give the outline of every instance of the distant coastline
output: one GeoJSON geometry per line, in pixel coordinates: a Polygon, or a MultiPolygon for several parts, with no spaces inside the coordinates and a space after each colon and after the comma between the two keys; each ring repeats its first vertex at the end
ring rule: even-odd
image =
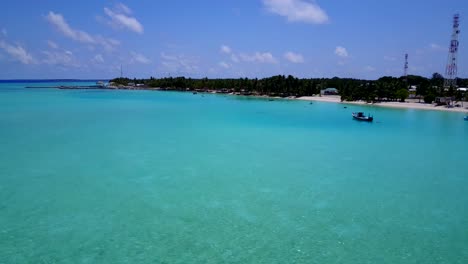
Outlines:
{"type": "Polygon", "coordinates": [[[458,78],[451,85],[447,86],[443,76],[435,72],[430,78],[414,75],[407,75],[399,77],[385,76],[372,80],[345,78],[334,77],[330,78],[298,78],[291,75],[278,75],[260,79],[256,78],[230,78],[212,79],[206,78],[196,79],[181,77],[173,77],[141,79],[117,78],[111,80],[109,84],[116,88],[139,89],[143,87],[167,90],[222,93],[249,96],[292,98],[307,98],[311,100],[318,100],[317,95],[325,96],[340,95],[332,102],[344,102],[348,103],[380,105],[388,107],[409,108],[433,110],[441,110],[455,112],[465,112],[463,102],[468,105],[468,79],[458,78]]]}
{"type": "Polygon", "coordinates": [[[225,94],[239,96],[246,96],[262,98],[295,100],[312,101],[335,103],[341,104],[362,105],[406,109],[428,110],[433,111],[440,111],[464,113],[468,113],[468,102],[455,102],[461,107],[449,107],[432,103],[419,102],[421,99],[407,99],[403,102],[395,101],[390,101],[368,102],[362,100],[350,101],[342,101],[340,95],[324,95],[302,96],[283,96],[263,94],[253,91],[248,91],[242,90],[237,92],[233,89],[221,89],[217,90],[203,89],[182,89],[162,88],[158,87],[154,88],[145,86],[109,86],[108,88],[116,89],[137,90],[146,90],[169,91],[189,92],[196,93],[225,94]]]}
{"type": "Polygon", "coordinates": [[[438,106],[434,104],[418,103],[417,100],[409,99],[405,102],[382,102],[368,103],[364,101],[347,101],[341,102],[340,96],[321,96],[323,97],[315,96],[306,96],[297,98],[298,100],[313,101],[336,103],[348,104],[357,105],[364,105],[382,107],[396,108],[405,109],[430,110],[435,111],[443,111],[463,113],[468,113],[468,102],[463,102],[463,107],[456,107],[448,108],[444,106],[438,106]]]}
{"type": "Polygon", "coordinates": [[[0,83],[49,83],[58,82],[56,83],[65,82],[89,82],[108,81],[111,79],[3,79],[5,80],[0,80],[0,83]]]}
{"type": "Polygon", "coordinates": [[[356,101],[341,101],[341,97],[340,95],[290,96],[285,97],[281,96],[264,95],[253,92],[236,92],[231,89],[212,90],[202,89],[197,89],[193,90],[189,89],[177,89],[142,86],[135,86],[113,85],[101,87],[99,86],[93,85],[91,86],[30,86],[25,88],[39,89],[37,88],[47,88],[67,90],[91,90],[95,89],[102,90],[134,90],[157,91],[165,91],[184,92],[196,94],[223,94],[235,96],[240,96],[262,98],[267,98],[273,100],[298,100],[314,102],[314,101],[332,103],[352,105],[363,105],[394,108],[407,109],[442,111],[464,113],[468,113],[468,102],[458,102],[464,106],[462,107],[454,107],[438,106],[435,104],[419,103],[417,99],[408,99],[404,102],[399,102],[395,101],[391,102],[376,102],[370,103],[362,100],[356,101]]]}

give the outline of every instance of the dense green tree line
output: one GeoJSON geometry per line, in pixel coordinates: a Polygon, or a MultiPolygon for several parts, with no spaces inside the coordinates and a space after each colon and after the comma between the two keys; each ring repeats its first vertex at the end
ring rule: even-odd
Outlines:
{"type": "MultiPolygon", "coordinates": [[[[411,93],[422,98],[427,102],[432,102],[436,96],[453,96],[462,99],[463,95],[454,89],[443,89],[443,76],[435,72],[430,79],[421,76],[409,75],[407,78],[403,77],[397,78],[388,76],[379,78],[378,80],[364,80],[345,78],[321,78],[301,79],[291,76],[280,75],[267,78],[259,79],[237,78],[239,79],[209,79],[207,78],[197,79],[178,77],[139,79],[117,78],[110,81],[118,84],[127,85],[130,83],[138,83],[150,87],[157,87],[172,90],[211,90],[240,92],[248,94],[252,93],[264,95],[277,96],[308,96],[319,94],[321,89],[330,88],[337,88],[342,99],[347,101],[362,100],[370,102],[379,101],[404,101],[411,93]],[[410,87],[416,87],[416,91],[409,91],[410,87]]],[[[461,87],[468,87],[468,79],[458,79],[458,85],[461,87]]]]}

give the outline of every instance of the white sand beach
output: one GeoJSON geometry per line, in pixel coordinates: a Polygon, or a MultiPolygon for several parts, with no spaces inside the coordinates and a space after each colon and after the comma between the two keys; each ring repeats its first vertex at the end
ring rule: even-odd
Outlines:
{"type": "Polygon", "coordinates": [[[371,103],[367,103],[363,101],[347,102],[341,102],[340,96],[332,95],[327,96],[306,96],[297,98],[298,100],[315,101],[335,103],[350,104],[369,105],[385,107],[402,108],[412,109],[429,110],[443,111],[458,112],[468,113],[468,102],[464,102],[462,107],[457,107],[449,108],[442,106],[435,106],[435,104],[431,104],[419,103],[418,100],[408,99],[404,102],[387,102],[371,103]]]}

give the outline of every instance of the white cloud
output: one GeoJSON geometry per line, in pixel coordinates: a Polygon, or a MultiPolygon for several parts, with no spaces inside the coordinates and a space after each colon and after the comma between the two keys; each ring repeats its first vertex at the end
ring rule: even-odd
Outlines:
{"type": "Polygon", "coordinates": [[[384,60],[389,61],[396,61],[397,59],[395,57],[389,56],[384,56],[384,60]]]}
{"type": "Polygon", "coordinates": [[[267,63],[273,64],[277,63],[277,60],[276,59],[271,53],[267,52],[262,53],[258,52],[253,53],[255,54],[250,55],[243,53],[239,54],[240,59],[243,61],[248,62],[267,63]]]}
{"type": "Polygon", "coordinates": [[[75,67],[79,67],[80,65],[71,51],[65,50],[56,50],[52,51],[45,51],[41,52],[47,57],[41,61],[45,64],[52,65],[71,66],[75,67]]]}
{"type": "Polygon", "coordinates": [[[61,14],[57,14],[51,11],[50,11],[46,18],[49,22],[50,23],[54,25],[58,30],[66,36],[74,40],[85,43],[93,43],[95,42],[93,38],[87,33],[83,31],[72,29],[61,14]]]}
{"type": "Polygon", "coordinates": [[[284,58],[290,62],[293,63],[303,63],[304,61],[304,59],[302,55],[298,53],[296,53],[289,51],[284,54],[284,58]]]}
{"type": "Polygon", "coordinates": [[[117,40],[105,38],[101,36],[93,36],[86,32],[81,30],[73,29],[66,21],[62,15],[51,11],[46,16],[47,21],[53,25],[56,29],[64,35],[76,41],[86,44],[96,44],[100,45],[105,49],[109,51],[113,50],[116,46],[120,44],[117,40]]]}
{"type": "MultiPolygon", "coordinates": [[[[232,49],[228,46],[223,44],[220,48],[220,52],[229,55],[232,62],[239,63],[240,61],[247,62],[264,63],[268,63],[273,64],[278,63],[278,60],[269,52],[256,52],[252,54],[244,53],[234,53],[232,49]]],[[[218,64],[222,67],[227,68],[229,68],[225,66],[230,66],[232,65],[225,63],[227,62],[221,62],[218,64]]]]}
{"type": "Polygon", "coordinates": [[[431,43],[429,46],[429,48],[433,51],[445,51],[445,49],[441,46],[435,43],[431,43]]]}
{"type": "Polygon", "coordinates": [[[0,48],[2,49],[12,57],[16,60],[19,61],[24,64],[31,64],[35,63],[35,61],[32,56],[26,49],[19,45],[13,45],[6,42],[2,40],[0,40],[0,48]]]}
{"type": "Polygon", "coordinates": [[[116,7],[115,7],[118,12],[128,14],[128,15],[132,14],[132,10],[128,7],[122,3],[120,3],[116,4],[116,7]]]}
{"type": "Polygon", "coordinates": [[[370,66],[367,66],[363,69],[365,69],[365,71],[372,72],[376,70],[374,67],[370,66]]]}
{"type": "Polygon", "coordinates": [[[97,63],[104,63],[104,59],[102,55],[100,54],[96,54],[92,60],[92,62],[97,63]]]}
{"type": "Polygon", "coordinates": [[[328,22],[329,20],[328,16],[325,11],[318,6],[315,2],[304,0],[263,0],[263,4],[269,12],[285,17],[291,22],[301,22],[317,24],[323,24],[328,22]]]}
{"type": "Polygon", "coordinates": [[[131,62],[133,63],[137,62],[135,63],[147,64],[151,63],[151,61],[143,55],[132,51],[130,53],[132,57],[131,62]]]}
{"type": "Polygon", "coordinates": [[[345,48],[341,46],[337,46],[335,50],[335,54],[340,57],[345,58],[349,56],[348,52],[345,48]]]}
{"type": "Polygon", "coordinates": [[[113,51],[116,47],[116,46],[120,45],[120,41],[110,38],[105,38],[101,36],[97,35],[99,36],[95,36],[95,38],[96,42],[100,45],[107,51],[113,51]]]}
{"type": "Polygon", "coordinates": [[[227,54],[231,54],[232,51],[230,47],[226,45],[222,45],[221,48],[221,52],[227,54]]]}
{"type": "Polygon", "coordinates": [[[414,53],[417,55],[427,55],[428,53],[439,52],[445,52],[449,49],[446,49],[438,44],[434,43],[429,43],[428,45],[421,48],[417,48],[414,53]]]}
{"type": "Polygon", "coordinates": [[[54,49],[58,49],[59,47],[56,43],[50,40],[48,40],[47,43],[50,48],[54,49]]]}
{"type": "Polygon", "coordinates": [[[161,55],[162,63],[161,61],[162,70],[168,73],[183,74],[190,74],[197,73],[199,69],[197,59],[185,56],[181,54],[177,55],[170,55],[163,52],[161,55]]]}
{"type": "Polygon", "coordinates": [[[437,49],[441,48],[440,45],[433,43],[431,43],[430,46],[432,49],[437,49]]]}
{"type": "Polygon", "coordinates": [[[223,61],[219,63],[219,66],[223,67],[221,68],[229,69],[230,67],[231,66],[227,63],[223,61]]]}
{"type": "Polygon", "coordinates": [[[238,63],[239,61],[239,59],[237,55],[233,54],[231,56],[231,60],[234,62],[238,63]]]}
{"type": "Polygon", "coordinates": [[[104,9],[105,14],[112,20],[108,22],[114,27],[119,28],[125,28],[131,31],[142,34],[144,31],[142,24],[134,17],[130,16],[131,10],[126,6],[120,3],[112,10],[106,7],[104,9]]]}

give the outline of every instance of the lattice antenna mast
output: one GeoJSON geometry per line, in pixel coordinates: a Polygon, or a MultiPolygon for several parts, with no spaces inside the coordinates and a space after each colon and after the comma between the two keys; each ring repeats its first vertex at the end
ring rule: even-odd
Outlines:
{"type": "Polygon", "coordinates": [[[407,79],[408,75],[408,54],[405,54],[405,58],[404,71],[405,82],[407,83],[408,81],[408,77],[407,79]]]}
{"type": "Polygon", "coordinates": [[[445,75],[444,87],[448,88],[457,86],[456,85],[457,71],[457,57],[459,44],[458,37],[460,32],[459,27],[459,14],[455,14],[453,20],[453,30],[450,43],[449,50],[448,58],[445,75]]]}

